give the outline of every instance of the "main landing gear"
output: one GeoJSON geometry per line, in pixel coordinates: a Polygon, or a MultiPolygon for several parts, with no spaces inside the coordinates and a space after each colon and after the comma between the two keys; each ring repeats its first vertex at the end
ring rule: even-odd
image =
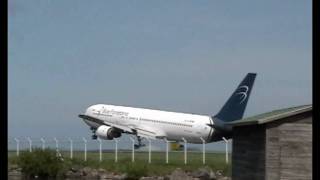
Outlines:
{"type": "Polygon", "coordinates": [[[142,144],[141,140],[142,142],[142,138],[140,136],[136,136],[137,138],[138,144],[136,144],[135,143],[134,148],[137,149],[141,147],[146,146],[145,144],[142,144]]]}

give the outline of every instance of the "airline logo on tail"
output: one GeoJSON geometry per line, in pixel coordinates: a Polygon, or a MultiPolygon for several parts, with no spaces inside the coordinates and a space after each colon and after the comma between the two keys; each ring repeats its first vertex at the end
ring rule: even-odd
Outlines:
{"type": "Polygon", "coordinates": [[[245,85],[241,86],[237,89],[241,92],[239,92],[236,94],[241,96],[240,97],[241,100],[239,104],[242,104],[243,101],[245,101],[248,95],[247,94],[249,90],[249,87],[245,85]]]}

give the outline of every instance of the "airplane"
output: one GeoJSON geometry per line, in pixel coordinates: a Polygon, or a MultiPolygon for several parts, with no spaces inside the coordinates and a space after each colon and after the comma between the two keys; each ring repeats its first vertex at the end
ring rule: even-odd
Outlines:
{"type": "Polygon", "coordinates": [[[129,107],[103,104],[96,104],[91,106],[86,109],[84,114],[79,115],[92,131],[92,139],[97,139],[112,140],[121,137],[122,134],[130,134],[136,136],[139,143],[135,145],[136,149],[145,145],[141,143],[142,138],[151,139],[164,139],[168,141],[178,142],[187,141],[188,143],[197,144],[214,142],[232,138],[232,127],[228,126],[228,122],[242,119],[257,73],[248,73],[242,81],[237,87],[218,113],[214,116],[202,115],[164,111],[150,109],[129,107]]]}

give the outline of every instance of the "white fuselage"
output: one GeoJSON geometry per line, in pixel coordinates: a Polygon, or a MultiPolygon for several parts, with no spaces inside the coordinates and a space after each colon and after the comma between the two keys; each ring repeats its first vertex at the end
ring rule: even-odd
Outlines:
{"type": "MultiPolygon", "coordinates": [[[[182,141],[183,138],[187,140],[190,143],[202,143],[201,138],[208,142],[209,142],[214,130],[214,129],[207,125],[210,124],[214,124],[210,116],[181,113],[172,112],[139,108],[100,104],[98,104],[89,107],[86,111],[85,115],[93,117],[102,121],[106,124],[114,124],[127,127],[134,127],[137,129],[142,129],[146,131],[150,130],[151,131],[160,132],[165,135],[167,140],[178,141],[182,141]]],[[[84,120],[88,125],[94,128],[98,128],[101,124],[96,123],[88,120],[84,120]]]]}

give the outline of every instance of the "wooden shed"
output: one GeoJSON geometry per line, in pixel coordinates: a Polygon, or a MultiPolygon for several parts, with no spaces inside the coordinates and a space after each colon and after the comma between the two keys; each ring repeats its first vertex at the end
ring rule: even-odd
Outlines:
{"type": "Polygon", "coordinates": [[[312,105],[304,105],[301,106],[277,110],[229,123],[229,124],[233,126],[232,157],[232,179],[235,180],[261,179],[272,180],[286,179],[294,180],[298,180],[312,179],[312,105]]]}

